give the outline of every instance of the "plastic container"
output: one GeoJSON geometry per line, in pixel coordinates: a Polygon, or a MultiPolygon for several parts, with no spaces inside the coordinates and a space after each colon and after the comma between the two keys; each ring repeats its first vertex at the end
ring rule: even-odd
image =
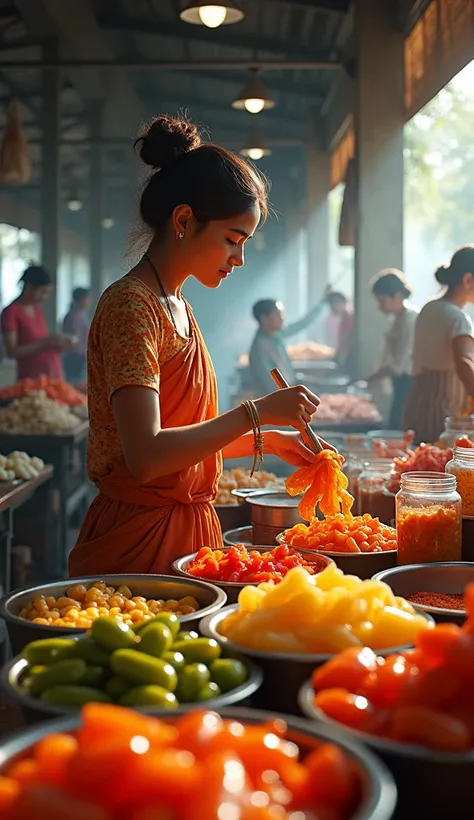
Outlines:
{"type": "Polygon", "coordinates": [[[455,446],[457,439],[465,436],[474,442],[474,415],[462,417],[447,417],[445,420],[445,428],[440,437],[440,444],[446,448],[452,448],[455,446]]]}
{"type": "Polygon", "coordinates": [[[474,449],[470,449],[465,447],[455,447],[452,461],[448,462],[445,469],[446,473],[456,476],[457,490],[461,497],[462,501],[462,512],[463,516],[474,516],[474,449]]]}
{"type": "Polygon", "coordinates": [[[375,458],[365,463],[363,469],[358,478],[358,512],[362,515],[368,513],[374,517],[378,517],[383,524],[391,525],[395,517],[395,497],[387,488],[393,464],[392,459],[383,459],[375,458]]]}
{"type": "Polygon", "coordinates": [[[401,475],[401,488],[396,497],[396,510],[398,557],[398,564],[412,564],[438,562],[460,561],[462,556],[462,507],[461,498],[456,489],[456,476],[427,472],[412,472],[401,475]]]}

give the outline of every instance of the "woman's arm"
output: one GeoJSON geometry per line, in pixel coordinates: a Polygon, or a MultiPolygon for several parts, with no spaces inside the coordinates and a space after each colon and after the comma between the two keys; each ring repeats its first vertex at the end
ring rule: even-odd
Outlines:
{"type": "Polygon", "coordinates": [[[53,348],[54,346],[53,337],[49,337],[33,342],[19,345],[17,342],[17,332],[12,330],[4,332],[4,339],[5,349],[8,357],[15,359],[20,359],[29,356],[46,349],[53,348]]]}
{"type": "Polygon", "coordinates": [[[470,396],[474,396],[474,337],[467,335],[456,336],[452,341],[452,345],[456,370],[458,376],[470,396]]]}
{"type": "MultiPolygon", "coordinates": [[[[199,463],[243,436],[251,430],[250,418],[245,408],[241,406],[215,418],[199,424],[183,427],[162,429],[158,392],[149,387],[129,386],[117,390],[112,397],[112,405],[127,467],[139,482],[146,483],[165,475],[169,475],[199,463]]],[[[317,409],[319,399],[301,386],[275,392],[255,401],[262,425],[293,426],[302,427],[317,409]]]]}

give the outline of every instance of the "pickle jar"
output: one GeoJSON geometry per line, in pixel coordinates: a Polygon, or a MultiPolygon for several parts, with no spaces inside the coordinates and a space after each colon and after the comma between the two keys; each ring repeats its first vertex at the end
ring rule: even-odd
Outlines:
{"type": "Polygon", "coordinates": [[[446,473],[456,477],[457,486],[457,490],[461,497],[462,503],[462,516],[474,516],[474,449],[463,447],[455,447],[452,460],[448,462],[445,469],[446,473]]]}
{"type": "Polygon", "coordinates": [[[439,442],[441,446],[447,449],[453,448],[459,438],[466,437],[474,442],[474,415],[462,417],[446,417],[444,432],[441,434],[439,442]]]}
{"type": "Polygon", "coordinates": [[[358,485],[359,477],[364,468],[364,462],[371,456],[368,450],[356,450],[346,454],[344,464],[342,469],[348,480],[348,491],[354,498],[354,504],[351,512],[355,515],[359,515],[359,492],[358,485]]]}
{"type": "Polygon", "coordinates": [[[395,496],[388,491],[387,487],[390,477],[393,464],[392,459],[372,458],[364,463],[363,469],[358,478],[358,510],[361,515],[368,513],[375,518],[379,518],[381,522],[390,525],[395,517],[395,496]]]}
{"type": "Polygon", "coordinates": [[[396,497],[396,513],[398,564],[405,564],[461,561],[462,531],[462,507],[461,498],[456,488],[456,476],[447,474],[426,472],[408,472],[401,475],[401,488],[396,497]]]}

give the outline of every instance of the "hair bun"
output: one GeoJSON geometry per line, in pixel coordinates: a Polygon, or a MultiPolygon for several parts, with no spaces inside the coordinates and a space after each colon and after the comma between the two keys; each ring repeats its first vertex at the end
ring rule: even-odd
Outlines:
{"type": "Polygon", "coordinates": [[[435,277],[439,284],[445,286],[449,286],[451,282],[451,265],[443,265],[437,268],[435,273],[435,277]]]}
{"type": "Polygon", "coordinates": [[[139,138],[135,141],[135,146],[140,145],[139,155],[143,162],[156,170],[163,169],[175,162],[180,156],[199,147],[201,140],[197,126],[186,118],[177,118],[167,115],[159,115],[146,126],[139,138]]]}

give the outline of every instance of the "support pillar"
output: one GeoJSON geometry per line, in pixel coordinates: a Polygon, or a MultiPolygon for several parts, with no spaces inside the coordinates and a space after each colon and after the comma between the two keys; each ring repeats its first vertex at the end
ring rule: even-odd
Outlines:
{"type": "Polygon", "coordinates": [[[92,143],[90,149],[90,185],[89,208],[89,242],[91,294],[94,308],[97,303],[105,287],[103,265],[102,241],[103,195],[103,163],[102,148],[100,142],[102,135],[102,102],[94,99],[91,103],[90,119],[91,137],[92,143]]]}
{"type": "MultiPolygon", "coordinates": [[[[42,70],[42,166],[41,189],[41,256],[43,265],[52,278],[54,290],[50,297],[44,304],[44,314],[50,332],[55,332],[57,328],[57,318],[58,292],[57,283],[60,259],[60,105],[61,76],[59,68],[48,68],[42,70]]],[[[43,57],[46,62],[53,63],[58,60],[58,41],[52,41],[44,45],[43,57]]]]}
{"type": "Polygon", "coordinates": [[[295,203],[286,217],[285,264],[285,294],[284,301],[289,321],[297,320],[307,312],[307,278],[306,261],[304,257],[303,238],[306,234],[303,227],[301,210],[295,203]]]}
{"type": "Polygon", "coordinates": [[[330,160],[328,152],[314,144],[307,144],[307,206],[308,210],[307,227],[308,287],[307,300],[307,307],[313,306],[320,300],[329,279],[329,205],[328,196],[330,188],[330,160]]]}
{"type": "Polygon", "coordinates": [[[367,376],[377,363],[386,321],[376,308],[370,289],[370,279],[383,268],[390,267],[403,268],[403,128],[405,119],[404,92],[404,35],[397,30],[394,6],[391,0],[355,0],[356,77],[356,152],[358,187],[358,207],[355,264],[356,344],[358,372],[360,376],[367,376]]]}

